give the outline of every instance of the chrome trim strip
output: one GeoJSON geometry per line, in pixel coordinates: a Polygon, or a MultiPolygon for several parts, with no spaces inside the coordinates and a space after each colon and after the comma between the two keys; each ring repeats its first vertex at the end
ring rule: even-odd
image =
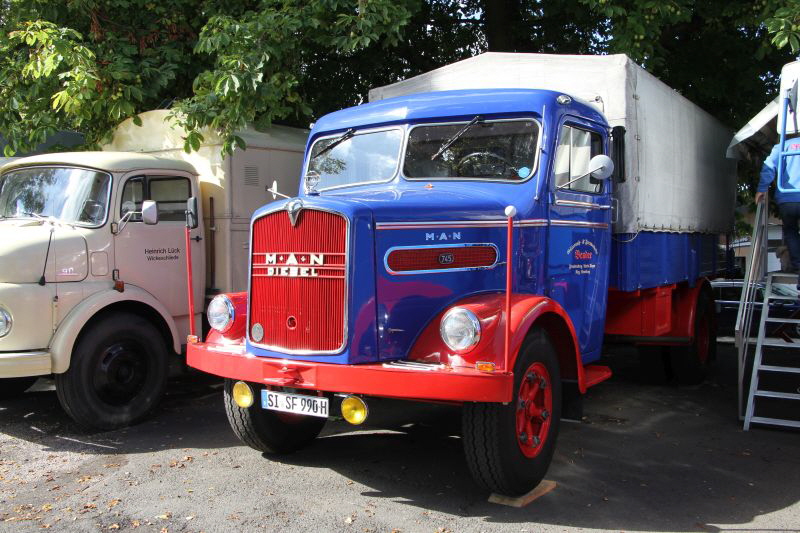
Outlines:
{"type": "MultiPolygon", "coordinates": [[[[376,230],[382,230],[417,229],[442,229],[463,228],[486,227],[504,227],[508,224],[506,219],[496,219],[494,220],[470,220],[448,221],[395,222],[380,222],[376,223],[376,230]]],[[[514,225],[519,227],[546,226],[549,222],[545,219],[529,219],[515,221],[514,225]]]]}
{"type": "Polygon", "coordinates": [[[293,355],[338,355],[344,351],[348,343],[349,327],[349,317],[350,299],[349,288],[351,225],[350,219],[344,214],[330,209],[317,207],[303,207],[304,210],[314,210],[326,212],[342,217],[346,223],[345,250],[345,272],[344,301],[343,340],[341,345],[338,349],[330,351],[304,350],[288,350],[283,348],[254,342],[250,337],[252,313],[252,295],[253,263],[252,259],[253,251],[253,227],[256,220],[279,211],[285,211],[285,207],[293,199],[289,199],[278,207],[262,213],[257,217],[253,217],[250,222],[248,269],[247,306],[246,340],[251,346],[284,354],[293,355]]]}
{"type": "Polygon", "coordinates": [[[405,162],[410,138],[412,130],[419,127],[424,127],[454,125],[466,125],[469,121],[434,122],[417,124],[411,125],[406,131],[400,163],[399,174],[401,178],[407,181],[442,181],[447,182],[470,181],[495,182],[510,184],[520,184],[528,182],[537,173],[540,161],[540,156],[542,145],[543,131],[543,126],[539,119],[534,116],[534,111],[529,111],[530,116],[524,116],[522,112],[519,117],[494,119],[484,121],[483,123],[514,122],[519,122],[530,121],[536,124],[538,129],[537,134],[537,141],[534,153],[534,159],[530,174],[526,178],[518,180],[477,177],[457,177],[453,178],[443,177],[407,177],[404,173],[405,162]]]}
{"type": "Polygon", "coordinates": [[[577,201],[569,200],[558,199],[553,203],[558,206],[581,208],[592,209],[597,209],[606,210],[611,209],[611,205],[607,205],[597,204],[590,202],[577,201]]]}
{"type": "Polygon", "coordinates": [[[427,273],[447,273],[463,271],[488,270],[496,267],[500,256],[498,247],[492,243],[458,243],[460,244],[437,245],[399,246],[393,247],[388,249],[384,256],[384,266],[387,272],[392,275],[413,275],[427,273]],[[388,257],[393,251],[407,249],[415,250],[429,248],[454,248],[473,247],[476,246],[481,246],[494,248],[496,255],[495,261],[492,265],[479,267],[471,267],[449,268],[426,270],[413,270],[397,272],[391,269],[388,264],[388,257]]]}
{"type": "Polygon", "coordinates": [[[447,367],[441,363],[428,363],[404,360],[398,360],[382,364],[383,368],[400,368],[414,370],[431,371],[442,370],[447,367]]]}
{"type": "Polygon", "coordinates": [[[610,227],[607,223],[592,222],[580,221],[558,220],[551,220],[549,224],[553,226],[566,227],[598,228],[603,229],[610,227]]]}

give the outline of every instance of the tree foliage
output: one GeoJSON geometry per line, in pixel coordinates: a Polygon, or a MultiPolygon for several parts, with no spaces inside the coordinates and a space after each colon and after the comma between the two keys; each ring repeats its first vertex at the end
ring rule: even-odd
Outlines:
{"type": "Polygon", "coordinates": [[[234,132],[250,122],[263,126],[275,120],[302,125],[326,112],[363,102],[369,89],[489,50],[556,53],[624,53],[735,129],[762,107],[776,87],[780,66],[791,59],[800,44],[800,0],[365,0],[165,0],[159,3],[152,0],[7,0],[0,5],[0,77],[0,131],[7,139],[6,155],[30,149],[56,130],[74,130],[85,134],[88,148],[102,142],[119,121],[152,108],[171,107],[187,128],[186,149],[196,149],[203,140],[199,130],[208,126],[224,134],[226,152],[244,144],[234,132]]]}

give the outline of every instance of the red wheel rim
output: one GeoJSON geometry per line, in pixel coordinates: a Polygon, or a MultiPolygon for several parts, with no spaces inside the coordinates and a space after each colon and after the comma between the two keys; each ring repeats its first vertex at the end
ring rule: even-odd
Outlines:
{"type": "Polygon", "coordinates": [[[525,456],[529,458],[534,458],[542,451],[548,437],[552,418],[552,385],[550,375],[545,365],[539,361],[530,365],[522,377],[518,393],[516,411],[516,436],[518,445],[525,456]]]}
{"type": "Polygon", "coordinates": [[[710,348],[710,330],[708,320],[701,319],[697,325],[695,334],[696,338],[697,357],[701,363],[705,364],[708,360],[710,348]]]}

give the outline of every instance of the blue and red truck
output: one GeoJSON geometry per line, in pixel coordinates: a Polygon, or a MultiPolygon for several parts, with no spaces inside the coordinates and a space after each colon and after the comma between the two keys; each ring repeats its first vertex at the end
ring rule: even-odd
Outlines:
{"type": "Polygon", "coordinates": [[[268,453],[288,453],[314,441],[335,407],[349,423],[363,423],[372,396],[462,405],[463,443],[470,471],[481,486],[496,493],[519,496],[536,486],[546,473],[554,451],[561,416],[590,387],[611,376],[608,368],[598,364],[607,337],[637,344],[644,363],[686,381],[699,380],[715,350],[714,302],[707,279],[719,269],[719,236],[732,226],[736,179],[734,162],[724,159],[731,131],[623,56],[561,56],[530,54],[486,54],[370,92],[372,102],[321,117],[310,131],[299,194],[264,206],[252,216],[248,292],[215,296],[207,309],[211,330],[204,341],[188,345],[189,365],[225,378],[225,405],[232,429],[246,445],[268,453]]]}

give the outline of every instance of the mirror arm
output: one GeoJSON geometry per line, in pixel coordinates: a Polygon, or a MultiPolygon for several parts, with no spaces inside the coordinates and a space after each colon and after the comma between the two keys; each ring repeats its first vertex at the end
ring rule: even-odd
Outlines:
{"type": "Polygon", "coordinates": [[[138,212],[132,211],[127,211],[119,221],[116,231],[112,234],[117,235],[121,233],[131,217],[138,212]]]}
{"type": "Polygon", "coordinates": [[[579,180],[584,178],[587,176],[591,175],[591,174],[596,171],[590,171],[571,180],[566,183],[559,185],[556,186],[556,190],[560,190],[579,180]]]}

